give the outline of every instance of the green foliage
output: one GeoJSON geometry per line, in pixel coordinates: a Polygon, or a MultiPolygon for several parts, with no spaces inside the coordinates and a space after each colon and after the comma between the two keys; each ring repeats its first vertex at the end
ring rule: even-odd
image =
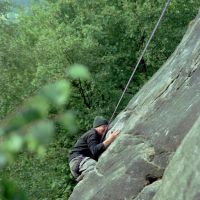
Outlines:
{"type": "MultiPolygon", "coordinates": [[[[47,120],[48,115],[48,111],[44,109],[45,108],[50,110],[50,105],[59,108],[65,104],[69,97],[69,91],[70,87],[68,82],[63,80],[64,81],[59,81],[46,87],[40,92],[39,96],[37,96],[31,101],[35,103],[32,105],[29,103],[22,109],[17,113],[12,116],[7,121],[7,123],[4,122],[4,124],[1,129],[2,135],[2,139],[3,141],[0,148],[0,152],[1,156],[6,157],[8,162],[12,158],[14,154],[20,151],[25,144],[30,151],[39,151],[41,154],[42,145],[48,144],[53,135],[54,131],[54,125],[52,120],[47,120]],[[43,99],[46,103],[44,108],[41,109],[41,106],[36,107],[41,102],[36,102],[36,99],[39,100],[43,99]],[[46,116],[41,114],[45,113],[46,116]]],[[[6,159],[4,159],[5,163],[0,164],[6,164],[6,159]]]]}
{"type": "MultiPolygon", "coordinates": [[[[74,122],[75,119],[73,114],[69,111],[63,113],[63,106],[66,105],[69,100],[71,86],[67,80],[61,80],[54,83],[50,84],[46,86],[34,97],[19,111],[6,121],[1,128],[1,135],[0,139],[2,140],[0,148],[0,168],[2,168],[10,162],[13,161],[17,153],[21,152],[21,150],[26,148],[30,153],[36,152],[40,157],[45,155],[46,151],[45,146],[49,144],[52,140],[55,131],[55,127],[54,122],[58,123],[63,124],[66,129],[69,133],[77,131],[74,122]],[[56,121],[52,119],[48,119],[48,113],[52,108],[57,109],[60,115],[56,121]]],[[[3,199],[26,199],[19,190],[15,187],[13,183],[8,183],[3,180],[1,185],[2,187],[1,195],[3,199]]],[[[90,77],[89,72],[84,69],[83,71],[76,71],[77,69],[75,66],[75,70],[71,69],[73,72],[75,77],[84,79],[90,77]],[[75,72],[80,72],[76,76],[75,72]]],[[[82,69],[80,65],[78,69],[82,69]]]]}
{"type": "Polygon", "coordinates": [[[92,77],[88,76],[90,75],[88,69],[82,65],[74,64],[76,65],[71,66],[69,70],[67,71],[67,75],[68,74],[74,79],[88,80],[92,77]]]}
{"type": "Polygon", "coordinates": [[[3,195],[1,196],[2,200],[14,200],[12,199],[19,200],[26,200],[27,198],[23,191],[21,191],[21,189],[15,184],[11,181],[7,180],[3,180],[1,186],[2,186],[1,190],[3,195]]]}
{"type": "Polygon", "coordinates": [[[70,91],[70,85],[67,81],[63,80],[56,83],[52,84],[49,85],[44,87],[44,90],[41,91],[41,95],[44,96],[45,99],[49,101],[49,104],[54,105],[52,106],[57,107],[65,105],[68,99],[69,99],[70,91]]]}
{"type": "Polygon", "coordinates": [[[69,112],[66,112],[62,115],[60,117],[60,124],[64,126],[63,127],[67,130],[68,130],[69,133],[73,133],[77,132],[77,127],[74,113],[71,111],[67,111],[69,112]]]}
{"type": "MultiPolygon", "coordinates": [[[[0,135],[7,138],[2,147],[3,151],[0,155],[0,167],[8,160],[12,161],[17,155],[18,160],[2,171],[6,177],[14,177],[15,181],[20,184],[30,199],[67,199],[74,185],[67,163],[67,153],[77,138],[85,131],[90,128],[95,115],[103,115],[109,119],[138,58],[159,16],[164,3],[160,0],[119,0],[103,0],[99,1],[83,0],[76,1],[68,0],[48,0],[30,7],[28,14],[20,10],[17,21],[13,22],[0,18],[0,118],[3,125],[0,129],[0,135]],[[44,159],[33,156],[32,150],[37,152],[41,157],[45,155],[44,159]],[[45,150],[44,145],[50,141],[51,145],[45,150]],[[82,65],[88,66],[91,77],[86,70],[82,65]],[[31,151],[22,153],[25,149],[31,151]],[[65,81],[67,75],[69,82],[65,81]],[[45,85],[44,90],[39,89],[45,85]],[[73,134],[79,129],[78,134],[73,134]],[[21,107],[24,101],[25,106],[21,107]],[[75,65],[73,69],[69,67],[75,65]]],[[[190,20],[194,18],[198,11],[200,4],[198,0],[189,1],[185,0],[173,0],[163,21],[140,65],[136,74],[119,109],[124,108],[130,99],[159,68],[175,49],[182,37],[190,20]]],[[[1,1],[0,12],[1,16],[8,12],[9,6],[5,1],[1,1]]]]}

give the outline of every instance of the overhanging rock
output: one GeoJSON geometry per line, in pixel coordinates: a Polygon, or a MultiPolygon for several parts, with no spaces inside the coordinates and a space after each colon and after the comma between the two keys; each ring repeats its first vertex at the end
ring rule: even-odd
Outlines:
{"type": "MultiPolygon", "coordinates": [[[[69,199],[74,200],[139,200],[139,199],[148,200],[152,199],[153,195],[148,195],[148,191],[155,193],[159,188],[163,174],[176,150],[181,143],[183,139],[191,130],[200,115],[200,13],[191,24],[182,41],[175,51],[167,61],[145,86],[139,91],[124,110],[116,118],[112,124],[114,129],[121,126],[122,130],[118,138],[106,151],[100,158],[95,171],[91,173],[80,182],[78,183],[69,199]],[[160,182],[157,185],[156,181],[160,182]],[[153,183],[152,187],[149,186],[153,183]],[[145,196],[145,199],[141,196],[145,196]]],[[[165,196],[161,196],[159,191],[154,200],[166,200],[165,196]]],[[[175,194],[170,200],[178,199],[182,200],[185,198],[176,198],[175,194]]],[[[164,179],[161,188],[165,186],[164,179]]],[[[168,178],[169,185],[172,184],[168,178]]]]}

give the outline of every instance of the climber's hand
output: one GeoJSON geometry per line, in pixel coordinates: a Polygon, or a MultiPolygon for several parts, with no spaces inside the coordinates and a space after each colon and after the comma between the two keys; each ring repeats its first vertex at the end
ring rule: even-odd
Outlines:
{"type": "Polygon", "coordinates": [[[120,132],[120,130],[116,130],[116,131],[110,133],[108,137],[103,143],[106,149],[113,141],[114,141],[120,132]]]}
{"type": "Polygon", "coordinates": [[[111,142],[113,142],[119,134],[120,132],[120,130],[116,130],[116,131],[111,132],[109,136],[108,135],[108,140],[111,142]]]}

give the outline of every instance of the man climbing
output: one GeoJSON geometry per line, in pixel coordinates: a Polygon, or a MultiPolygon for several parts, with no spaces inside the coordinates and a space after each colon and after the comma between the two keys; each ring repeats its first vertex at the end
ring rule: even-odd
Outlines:
{"type": "Polygon", "coordinates": [[[93,128],[84,134],[79,138],[69,154],[69,164],[72,175],[76,178],[77,181],[81,181],[85,174],[94,169],[98,160],[99,157],[105,150],[115,139],[118,135],[120,131],[118,130],[112,133],[103,141],[102,140],[103,134],[107,131],[108,127],[108,122],[104,117],[100,116],[96,116],[93,123],[93,128]]]}

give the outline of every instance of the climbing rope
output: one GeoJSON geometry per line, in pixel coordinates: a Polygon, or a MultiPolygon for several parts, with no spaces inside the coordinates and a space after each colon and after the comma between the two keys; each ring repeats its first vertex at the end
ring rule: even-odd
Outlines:
{"type": "Polygon", "coordinates": [[[155,33],[157,29],[158,28],[161,21],[164,16],[169,5],[171,0],[166,0],[165,6],[164,6],[161,14],[151,34],[149,40],[148,40],[144,49],[142,52],[141,56],[140,56],[136,65],[131,75],[123,92],[112,115],[109,121],[109,125],[110,124],[118,108],[125,93],[135,73],[145,53],[155,33]]]}

